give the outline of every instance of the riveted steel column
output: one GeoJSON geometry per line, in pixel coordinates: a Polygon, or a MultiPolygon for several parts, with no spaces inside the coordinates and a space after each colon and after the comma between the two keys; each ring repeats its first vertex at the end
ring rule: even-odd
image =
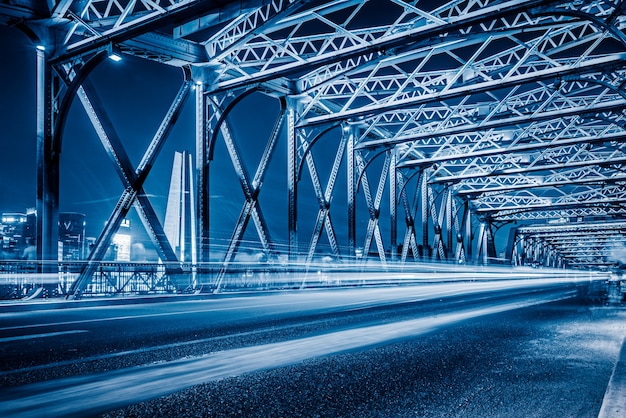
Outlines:
{"type": "Polygon", "coordinates": [[[496,250],[495,243],[494,234],[491,221],[487,221],[486,239],[487,249],[487,257],[493,259],[497,258],[498,255],[496,250]]]}
{"type": "Polygon", "coordinates": [[[397,192],[397,152],[395,147],[391,152],[391,156],[389,172],[390,184],[389,182],[390,222],[390,258],[392,262],[397,260],[397,207],[398,203],[397,192]]]}
{"type": "MultiPolygon", "coordinates": [[[[418,260],[418,250],[415,232],[414,217],[417,210],[417,204],[418,200],[416,191],[412,204],[409,204],[407,193],[405,180],[402,173],[398,173],[397,178],[398,185],[396,190],[400,190],[399,197],[404,208],[406,229],[402,245],[402,251],[400,257],[400,261],[404,264],[407,259],[409,249],[411,249],[414,260],[418,260]]],[[[417,182],[416,189],[417,191],[419,188],[419,182],[417,182]]]]}
{"type": "Polygon", "coordinates": [[[481,221],[479,230],[478,239],[477,261],[482,262],[482,264],[487,264],[487,252],[486,227],[486,223],[483,221],[481,221]]]}
{"type": "Polygon", "coordinates": [[[473,255],[472,248],[472,243],[473,239],[472,232],[471,211],[470,209],[469,200],[464,201],[464,225],[465,245],[464,245],[466,253],[466,259],[468,262],[472,260],[473,255]]]}
{"type": "Polygon", "coordinates": [[[450,258],[459,263],[463,263],[466,261],[465,256],[463,242],[463,236],[460,223],[459,216],[459,208],[457,200],[453,197],[451,200],[452,216],[452,222],[454,230],[454,237],[453,237],[455,248],[450,250],[450,258]]]}
{"type": "Polygon", "coordinates": [[[208,117],[208,105],[206,97],[204,93],[204,88],[202,83],[196,83],[195,87],[196,135],[196,173],[197,195],[196,201],[197,213],[197,240],[198,262],[203,263],[210,261],[210,209],[209,200],[210,192],[209,185],[210,164],[208,152],[209,146],[208,117]]]}
{"type": "Polygon", "coordinates": [[[482,256],[481,260],[484,265],[488,264],[490,259],[492,259],[496,257],[495,243],[494,242],[491,222],[488,220],[481,221],[479,237],[480,252],[477,256],[482,256]]]}
{"type": "Polygon", "coordinates": [[[444,260],[446,256],[444,249],[442,226],[444,220],[443,218],[445,214],[445,201],[446,203],[445,195],[448,190],[443,190],[444,196],[440,199],[439,210],[437,212],[436,202],[434,192],[430,186],[429,189],[429,205],[434,227],[434,234],[433,257],[439,260],[444,260]]]}
{"type": "Polygon", "coordinates": [[[53,90],[50,64],[47,61],[45,51],[38,49],[36,61],[36,104],[37,114],[36,118],[37,150],[37,258],[43,261],[44,271],[51,271],[56,270],[56,264],[50,263],[58,260],[58,216],[59,194],[59,149],[55,149],[53,142],[53,108],[52,104],[53,90]]]}
{"type": "Polygon", "coordinates": [[[446,248],[446,258],[451,260],[453,252],[453,203],[452,205],[453,197],[453,192],[451,186],[447,189],[446,202],[446,223],[447,237],[446,248]]]}
{"type": "Polygon", "coordinates": [[[421,214],[422,236],[422,244],[423,248],[422,252],[422,256],[424,259],[429,257],[429,243],[428,236],[429,238],[428,223],[428,212],[429,204],[428,195],[429,191],[428,186],[428,177],[427,170],[423,169],[421,177],[420,189],[421,205],[421,214]]]}
{"type": "Polygon", "coordinates": [[[511,264],[514,266],[519,266],[521,265],[520,260],[520,254],[521,256],[520,247],[520,243],[519,241],[523,238],[518,235],[517,231],[515,231],[514,234],[512,248],[510,253],[511,255],[511,264]]]}
{"type": "Polygon", "coordinates": [[[296,167],[298,166],[297,155],[297,140],[295,126],[296,102],[292,98],[287,101],[287,158],[288,206],[289,253],[288,256],[290,260],[295,260],[297,256],[298,250],[297,223],[297,172],[296,167]]]}
{"type": "Polygon", "coordinates": [[[516,247],[518,254],[516,258],[516,265],[521,266],[525,265],[526,253],[526,239],[525,235],[521,235],[519,240],[519,244],[516,247]]]}
{"type": "Polygon", "coordinates": [[[348,220],[348,249],[350,257],[356,257],[356,251],[356,184],[355,159],[355,149],[354,151],[355,140],[354,127],[350,125],[344,125],[342,130],[344,137],[347,137],[346,153],[347,173],[347,198],[348,220]]]}

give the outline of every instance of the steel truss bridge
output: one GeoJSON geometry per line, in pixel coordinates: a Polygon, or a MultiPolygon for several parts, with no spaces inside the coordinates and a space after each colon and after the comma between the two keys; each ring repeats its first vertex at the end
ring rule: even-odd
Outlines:
{"type": "Polygon", "coordinates": [[[221,262],[224,273],[234,261],[246,230],[254,228],[263,250],[270,259],[281,252],[310,263],[321,249],[336,259],[374,259],[383,265],[429,259],[484,263],[496,257],[493,232],[504,225],[513,226],[506,257],[515,265],[579,268],[607,268],[615,265],[615,250],[623,247],[626,224],[626,91],[626,37],[624,29],[626,6],[622,0],[540,1],[507,0],[423,1],[381,0],[251,0],[229,1],[171,0],[16,0],[0,4],[0,23],[17,27],[31,38],[37,58],[37,91],[38,173],[37,196],[39,260],[56,260],[60,146],[71,103],[80,102],[116,168],[124,190],[71,293],[78,295],[89,282],[122,220],[134,206],[162,258],[176,272],[177,258],[142,187],[186,100],[196,101],[197,263],[210,260],[209,174],[218,141],[223,144],[241,185],[244,203],[221,262]],[[133,166],[89,75],[101,62],[117,54],[136,56],[182,69],[181,86],[138,166],[133,166]],[[232,130],[231,114],[253,92],[275,97],[280,109],[258,165],[245,166],[240,149],[245,143],[232,130]],[[262,189],[269,163],[281,145],[286,149],[287,193],[285,246],[271,234],[258,194],[278,193],[262,189]],[[300,213],[303,190],[313,190],[318,215],[303,237],[300,213]],[[333,219],[339,211],[347,215],[347,232],[342,235],[333,219]],[[333,155],[315,153],[319,143],[332,144],[333,155]],[[322,157],[330,169],[320,170],[322,157]]]}

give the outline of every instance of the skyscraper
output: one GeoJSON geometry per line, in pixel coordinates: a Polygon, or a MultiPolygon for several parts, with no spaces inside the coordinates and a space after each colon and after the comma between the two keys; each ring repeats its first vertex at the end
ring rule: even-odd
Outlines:
{"type": "Polygon", "coordinates": [[[118,261],[131,261],[131,246],[132,246],[131,227],[130,220],[124,219],[121,224],[117,232],[113,238],[113,243],[116,251],[115,258],[118,261]]]}
{"type": "Polygon", "coordinates": [[[85,233],[86,215],[79,213],[59,213],[59,260],[80,260],[84,259],[86,255],[85,248],[85,233]]]}
{"type": "Polygon", "coordinates": [[[26,246],[27,215],[23,213],[2,213],[0,225],[0,258],[17,259],[21,258],[22,252],[26,246]]]}
{"type": "Polygon", "coordinates": [[[193,167],[192,156],[186,151],[181,152],[175,152],[168,197],[164,227],[165,233],[173,249],[180,261],[193,263],[197,262],[196,253],[196,228],[195,205],[193,178],[193,167]]]}

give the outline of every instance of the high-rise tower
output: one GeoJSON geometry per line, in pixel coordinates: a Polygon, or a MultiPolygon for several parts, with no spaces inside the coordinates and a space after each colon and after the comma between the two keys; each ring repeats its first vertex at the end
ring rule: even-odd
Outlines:
{"type": "Polygon", "coordinates": [[[79,213],[71,213],[65,212],[59,214],[59,260],[81,260],[85,258],[85,235],[86,215],[79,213]]]}
{"type": "Polygon", "coordinates": [[[164,227],[165,233],[173,249],[180,261],[196,263],[196,228],[195,205],[193,178],[193,169],[192,156],[186,151],[181,152],[175,152],[168,197],[164,227]]]}

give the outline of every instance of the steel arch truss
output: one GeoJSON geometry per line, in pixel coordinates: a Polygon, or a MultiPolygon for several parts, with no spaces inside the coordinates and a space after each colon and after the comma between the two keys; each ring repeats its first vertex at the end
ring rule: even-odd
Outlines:
{"type": "Polygon", "coordinates": [[[620,221],[604,223],[590,223],[573,225],[557,224],[542,226],[529,226],[517,229],[512,255],[513,265],[538,265],[550,267],[566,267],[583,265],[589,268],[609,268],[623,266],[624,256],[626,224],[620,221]]]}
{"type": "MultiPolygon", "coordinates": [[[[289,257],[311,261],[325,232],[331,256],[340,259],[377,257],[382,264],[434,258],[468,262],[485,262],[498,257],[494,235],[504,225],[516,222],[518,239],[507,254],[517,265],[540,260],[543,265],[576,267],[607,262],[607,246],[594,245],[597,254],[573,254],[565,246],[525,230],[552,222],[574,224],[581,244],[586,234],[594,236],[598,219],[616,223],[625,217],[626,119],[626,36],[623,31],[626,9],[622,1],[457,0],[443,3],[401,0],[329,0],[244,0],[236,2],[100,0],[56,1],[44,17],[32,11],[0,8],[3,23],[18,22],[50,46],[40,62],[63,70],[61,88],[70,97],[78,95],[87,110],[97,99],[82,80],[72,87],[72,79],[91,57],[115,53],[130,54],[175,66],[191,67],[197,90],[198,155],[204,156],[198,165],[208,169],[217,135],[223,139],[246,200],[222,263],[225,270],[235,255],[250,217],[266,254],[277,254],[277,238],[271,237],[257,198],[277,143],[287,144],[287,235],[289,257]],[[280,98],[282,108],[255,176],[250,177],[228,123],[228,113],[241,95],[253,90],[280,98]],[[305,166],[317,206],[315,219],[302,219],[298,210],[301,179],[305,166]],[[327,173],[321,173],[312,151],[320,137],[335,137],[327,173]],[[298,232],[304,222],[311,223],[312,237],[301,247],[298,232]],[[345,171],[345,202],[338,202],[339,178],[345,171]],[[342,209],[347,216],[347,228],[338,228],[336,212],[342,209]]],[[[90,115],[104,145],[117,162],[126,159],[112,126],[108,126],[105,117],[93,105],[90,115]]],[[[123,162],[117,169],[131,195],[143,195],[129,165],[123,162]]],[[[51,113],[64,98],[42,94],[41,106],[51,113]]],[[[159,243],[159,224],[151,220],[149,203],[138,200],[159,243]]],[[[208,243],[208,214],[204,214],[197,240],[208,243]]],[[[597,231],[597,241],[620,243],[619,233],[602,238],[597,231]]],[[[57,193],[42,183],[39,194],[57,193]]],[[[198,183],[205,184],[209,174],[199,172],[198,183]]],[[[197,197],[206,206],[206,186],[197,197]]]]}

